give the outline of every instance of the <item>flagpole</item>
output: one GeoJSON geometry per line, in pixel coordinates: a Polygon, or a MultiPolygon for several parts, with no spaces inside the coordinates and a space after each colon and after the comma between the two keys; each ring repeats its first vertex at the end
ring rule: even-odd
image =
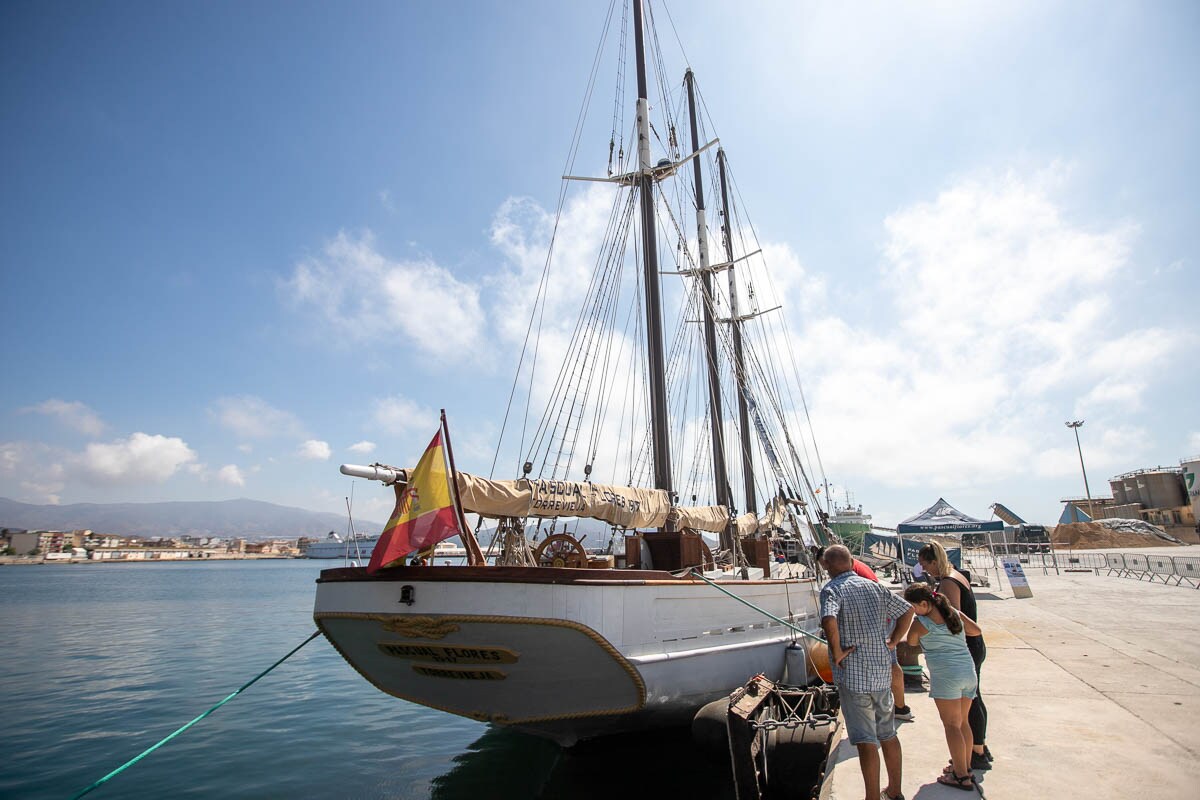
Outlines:
{"type": "Polygon", "coordinates": [[[467,551],[468,566],[485,566],[486,563],[478,543],[473,533],[467,525],[463,511],[457,481],[457,475],[446,417],[445,410],[440,409],[440,424],[445,443],[445,447],[450,471],[450,481],[453,493],[453,502],[462,532],[460,537],[467,551]]]}

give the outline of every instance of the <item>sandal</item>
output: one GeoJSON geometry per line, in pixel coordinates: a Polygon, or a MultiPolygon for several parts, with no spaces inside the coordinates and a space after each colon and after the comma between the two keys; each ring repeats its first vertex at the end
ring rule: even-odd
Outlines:
{"type": "Polygon", "coordinates": [[[969,774],[960,777],[952,772],[948,774],[943,774],[936,779],[937,783],[965,791],[972,791],[976,789],[975,785],[973,775],[969,774]]]}

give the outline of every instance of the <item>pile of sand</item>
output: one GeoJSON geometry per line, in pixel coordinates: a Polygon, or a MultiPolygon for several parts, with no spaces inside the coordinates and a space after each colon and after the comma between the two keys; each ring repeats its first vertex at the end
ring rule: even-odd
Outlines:
{"type": "Polygon", "coordinates": [[[1162,529],[1140,520],[1118,519],[1104,519],[1091,522],[1083,522],[1057,525],[1050,537],[1054,544],[1084,549],[1096,549],[1183,545],[1180,540],[1166,533],[1162,529]]]}

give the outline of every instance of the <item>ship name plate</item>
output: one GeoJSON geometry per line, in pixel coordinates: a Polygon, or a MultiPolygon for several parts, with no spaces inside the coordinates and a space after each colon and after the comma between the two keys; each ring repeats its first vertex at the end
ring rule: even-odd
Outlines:
{"type": "Polygon", "coordinates": [[[459,680],[472,680],[495,681],[503,680],[507,677],[505,673],[497,670],[483,669],[473,669],[457,667],[447,667],[424,664],[413,664],[411,669],[419,674],[428,677],[443,678],[459,680]]]}
{"type": "Polygon", "coordinates": [[[382,641],[377,643],[378,649],[387,655],[399,658],[428,660],[441,664],[507,664],[516,663],[519,659],[518,654],[506,648],[438,645],[415,642],[382,641]]]}

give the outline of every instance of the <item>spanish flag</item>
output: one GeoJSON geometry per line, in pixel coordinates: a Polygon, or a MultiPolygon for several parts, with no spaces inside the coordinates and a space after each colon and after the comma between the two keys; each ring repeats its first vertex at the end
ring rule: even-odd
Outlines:
{"type": "Polygon", "coordinates": [[[451,471],[448,469],[442,429],[440,428],[417,465],[409,474],[407,485],[396,484],[396,507],[372,555],[366,571],[370,574],[393,565],[409,553],[432,546],[441,541],[463,533],[450,482],[451,471]]]}

